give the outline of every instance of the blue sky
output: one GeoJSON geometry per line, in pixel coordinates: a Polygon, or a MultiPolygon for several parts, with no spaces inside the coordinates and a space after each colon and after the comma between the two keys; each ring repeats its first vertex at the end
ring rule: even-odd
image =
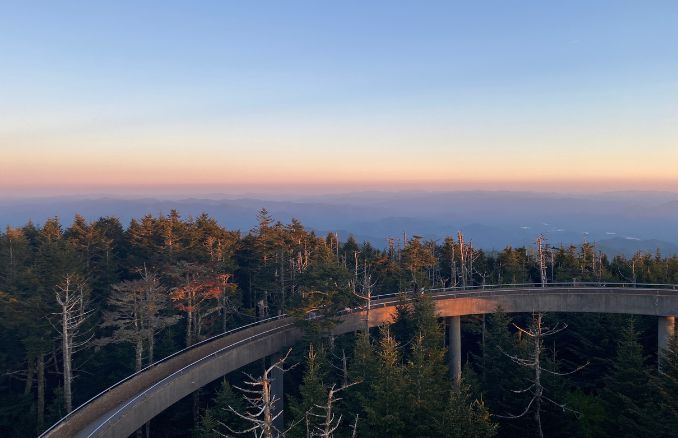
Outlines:
{"type": "Polygon", "coordinates": [[[181,183],[218,185],[249,184],[432,184],[456,187],[487,183],[491,186],[546,184],[566,186],[571,184],[678,188],[678,173],[672,164],[678,157],[678,3],[671,1],[641,1],[313,2],[288,1],[210,2],[21,2],[0,2],[0,147],[5,157],[0,166],[0,186],[32,188],[181,183]]]}

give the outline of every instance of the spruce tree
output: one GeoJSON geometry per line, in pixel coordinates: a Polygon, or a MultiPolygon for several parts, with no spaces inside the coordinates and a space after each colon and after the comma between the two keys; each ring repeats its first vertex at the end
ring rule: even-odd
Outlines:
{"type": "Polygon", "coordinates": [[[657,405],[654,411],[655,423],[657,426],[656,436],[668,437],[675,436],[678,432],[678,334],[674,334],[670,339],[668,347],[660,358],[660,370],[657,376],[653,378],[653,387],[657,395],[657,405]]]}
{"type": "Polygon", "coordinates": [[[230,411],[229,406],[239,412],[243,412],[243,405],[242,398],[234,392],[227,379],[223,378],[220,387],[212,401],[211,405],[204,410],[201,416],[196,431],[197,438],[219,438],[224,436],[224,433],[229,433],[227,426],[234,430],[240,430],[245,426],[244,422],[236,415],[230,411]]]}
{"type": "Polygon", "coordinates": [[[390,333],[388,326],[382,326],[380,330],[381,339],[379,344],[378,359],[379,366],[375,380],[371,388],[371,397],[365,409],[367,413],[367,425],[369,429],[363,435],[378,437],[403,437],[410,436],[404,420],[404,413],[409,408],[405,402],[406,398],[406,386],[405,377],[401,363],[401,357],[398,344],[390,333]]]}
{"type": "Polygon", "coordinates": [[[442,328],[437,320],[433,301],[427,296],[421,296],[415,300],[411,314],[414,337],[408,342],[411,346],[405,368],[405,378],[407,395],[408,409],[403,412],[403,416],[411,433],[417,436],[430,436],[435,435],[434,425],[435,419],[445,408],[445,400],[451,384],[448,378],[447,366],[445,360],[446,351],[443,344],[442,328]]]}
{"type": "MultiPolygon", "coordinates": [[[[483,362],[485,367],[480,367],[479,379],[483,398],[492,414],[507,415],[519,413],[524,409],[526,397],[522,397],[513,392],[523,388],[527,376],[525,368],[516,366],[506,354],[515,354],[520,350],[514,336],[508,329],[512,319],[499,307],[496,312],[487,317],[487,329],[483,362]]],[[[519,433],[525,427],[526,419],[502,421],[502,430],[519,433]]]]}
{"type": "Polygon", "coordinates": [[[405,385],[408,408],[402,412],[402,419],[406,422],[407,428],[414,436],[435,436],[435,420],[445,408],[445,399],[451,384],[447,376],[447,368],[444,361],[444,350],[440,348],[435,349],[427,348],[424,336],[420,333],[413,340],[410,358],[405,368],[405,385]]]}
{"type": "Polygon", "coordinates": [[[292,398],[290,401],[290,410],[295,426],[290,432],[290,436],[295,437],[305,437],[307,434],[307,430],[311,430],[321,422],[317,416],[321,414],[318,407],[323,405],[327,396],[327,389],[323,381],[325,376],[325,361],[326,359],[324,350],[315,348],[313,344],[310,344],[306,357],[306,367],[299,390],[300,392],[300,398],[292,398]]]}
{"type": "Polygon", "coordinates": [[[633,318],[629,318],[626,325],[621,332],[616,355],[611,367],[611,373],[605,380],[605,387],[601,395],[606,408],[605,430],[610,436],[627,437],[652,436],[654,427],[650,418],[650,413],[649,409],[652,398],[652,392],[649,384],[650,374],[646,365],[642,347],[639,341],[633,318]]]}
{"type": "Polygon", "coordinates": [[[352,360],[349,366],[349,380],[352,382],[359,381],[363,383],[353,386],[347,390],[342,404],[346,407],[346,412],[359,415],[362,420],[359,424],[359,429],[364,429],[366,424],[363,420],[367,417],[366,412],[366,407],[370,402],[372,395],[371,388],[375,384],[379,367],[378,358],[368,332],[359,332],[356,336],[356,340],[352,354],[352,360]]]}
{"type": "Polygon", "coordinates": [[[492,421],[488,409],[482,401],[474,400],[472,398],[469,385],[463,380],[450,391],[450,392],[439,420],[436,425],[437,432],[433,436],[456,438],[488,438],[497,435],[498,425],[492,421]]]}

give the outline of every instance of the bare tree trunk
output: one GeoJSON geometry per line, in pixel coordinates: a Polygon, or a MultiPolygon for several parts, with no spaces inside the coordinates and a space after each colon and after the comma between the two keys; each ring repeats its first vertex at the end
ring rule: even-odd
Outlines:
{"type": "Polygon", "coordinates": [[[547,279],[547,273],[545,256],[544,241],[544,235],[539,235],[537,239],[537,245],[539,262],[540,274],[541,287],[546,287],[547,279]]]}
{"type": "Polygon", "coordinates": [[[348,376],[347,359],[346,354],[344,349],[342,349],[342,386],[347,386],[348,384],[348,376]]]}
{"type": "Polygon", "coordinates": [[[471,286],[475,285],[474,284],[474,278],[473,280],[474,272],[473,264],[474,260],[474,253],[473,249],[472,242],[471,243],[468,247],[468,257],[469,263],[468,276],[468,280],[471,286]]]}
{"type": "Polygon", "coordinates": [[[277,370],[281,372],[288,371],[283,366],[291,351],[291,348],[285,355],[267,368],[264,366],[261,378],[255,378],[248,374],[249,380],[244,382],[249,388],[245,388],[235,387],[244,393],[244,397],[251,408],[243,413],[238,412],[230,406],[228,410],[252,425],[245,430],[241,431],[236,431],[225,425],[231,432],[239,434],[253,432],[255,437],[274,438],[272,437],[284,436],[285,432],[280,431],[276,426],[275,421],[282,416],[282,410],[276,413],[275,408],[276,404],[282,401],[274,394],[272,394],[271,381],[271,375],[272,371],[277,370]]]}
{"type": "Polygon", "coordinates": [[[227,327],[228,320],[227,303],[228,302],[227,297],[225,289],[221,298],[222,316],[222,333],[226,331],[227,327]]]}
{"type": "Polygon", "coordinates": [[[533,343],[533,348],[527,358],[521,358],[515,355],[510,355],[504,352],[513,362],[519,365],[530,369],[533,373],[533,379],[530,386],[522,390],[513,390],[517,393],[524,393],[528,392],[532,394],[532,398],[525,409],[521,414],[504,416],[494,414],[498,417],[502,418],[515,419],[523,417],[533,410],[533,416],[539,433],[539,437],[543,438],[544,434],[542,429],[541,414],[542,404],[551,403],[563,411],[568,411],[575,412],[564,404],[560,404],[549,398],[544,396],[544,388],[541,381],[542,371],[557,376],[564,376],[577,372],[587,365],[580,366],[569,372],[563,373],[542,368],[541,363],[541,355],[544,351],[543,340],[545,337],[553,335],[565,329],[566,325],[560,327],[557,325],[551,329],[543,327],[543,313],[536,313],[533,317],[533,321],[529,329],[524,329],[514,324],[520,334],[527,336],[533,343]]]}
{"type": "MultiPolygon", "coordinates": [[[[318,426],[315,427],[310,436],[314,436],[324,438],[331,438],[334,436],[334,432],[338,429],[341,423],[342,417],[340,414],[338,418],[335,417],[334,408],[334,404],[342,399],[335,397],[337,393],[360,382],[355,382],[336,389],[334,384],[329,390],[326,403],[323,407],[316,405],[318,407],[323,411],[323,415],[310,414],[318,417],[323,418],[323,422],[318,426]]],[[[357,416],[356,418],[356,426],[354,426],[353,435],[354,437],[356,432],[355,429],[357,425],[357,416]]]]}
{"type": "Polygon", "coordinates": [[[138,336],[137,341],[135,347],[135,369],[137,372],[141,370],[143,365],[142,361],[143,355],[143,340],[141,336],[138,336]]]}
{"type": "Polygon", "coordinates": [[[281,299],[281,308],[283,315],[285,312],[285,289],[284,266],[284,253],[282,249],[281,248],[280,255],[280,277],[281,299]]]}
{"type": "Polygon", "coordinates": [[[466,270],[465,255],[464,238],[462,233],[458,231],[458,240],[460,248],[460,255],[461,275],[462,285],[465,290],[467,283],[467,278],[466,270]]]}
{"type": "Polygon", "coordinates": [[[62,322],[63,332],[62,339],[63,373],[63,389],[66,412],[69,413],[72,411],[72,391],[71,387],[72,381],[72,375],[71,362],[72,358],[71,349],[71,338],[68,332],[68,312],[64,311],[62,313],[62,322]]]}
{"type": "Polygon", "coordinates": [[[31,393],[32,389],[33,382],[34,366],[34,360],[32,357],[28,359],[27,363],[26,380],[24,390],[24,395],[27,395],[31,393]]]}
{"type": "Polygon", "coordinates": [[[43,431],[42,430],[44,423],[45,399],[45,361],[43,353],[39,353],[37,359],[37,426],[39,431],[43,431]]]}
{"type": "Polygon", "coordinates": [[[154,360],[154,335],[151,330],[148,336],[147,340],[148,346],[148,359],[147,363],[148,365],[153,364],[154,360]]]}
{"type": "Polygon", "coordinates": [[[536,319],[536,326],[535,335],[533,338],[534,344],[535,378],[534,382],[535,386],[535,418],[537,425],[540,438],[543,438],[543,433],[541,419],[541,403],[543,392],[543,388],[541,382],[541,360],[542,338],[542,313],[538,313],[536,319]]]}
{"type": "Polygon", "coordinates": [[[188,310],[187,315],[187,320],[186,341],[186,346],[188,347],[192,345],[193,341],[192,337],[193,327],[193,312],[192,310],[188,310]]]}
{"type": "Polygon", "coordinates": [[[84,283],[78,280],[74,275],[67,274],[62,283],[57,286],[55,294],[56,300],[60,307],[60,312],[57,313],[61,318],[62,360],[63,358],[63,386],[65,407],[68,414],[72,411],[72,382],[73,378],[72,363],[72,358],[76,349],[85,345],[92,338],[76,342],[81,326],[85,322],[88,313],[85,309],[85,298],[84,283]]]}
{"type": "Polygon", "coordinates": [[[262,381],[262,392],[263,414],[263,424],[262,426],[263,436],[267,438],[273,438],[273,421],[271,391],[270,379],[268,378],[267,373],[265,378],[262,381]]]}
{"type": "Polygon", "coordinates": [[[354,262],[355,260],[354,269],[354,279],[353,283],[354,287],[353,288],[353,292],[355,293],[358,282],[358,251],[354,251],[354,262]]]}

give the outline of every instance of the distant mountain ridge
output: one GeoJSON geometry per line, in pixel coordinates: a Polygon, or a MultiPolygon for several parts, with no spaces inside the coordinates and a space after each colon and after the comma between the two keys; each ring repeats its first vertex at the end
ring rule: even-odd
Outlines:
{"type": "Polygon", "coordinates": [[[181,199],[82,197],[12,200],[0,200],[0,226],[20,226],[31,220],[40,225],[47,217],[58,216],[66,226],[78,212],[91,221],[103,216],[116,216],[127,226],[130,219],[147,215],[167,214],[174,208],[184,217],[193,216],[206,212],[227,228],[247,231],[256,225],[256,213],[263,207],[267,208],[275,219],[285,223],[296,217],[306,226],[321,233],[338,231],[343,240],[350,233],[379,247],[385,247],[388,237],[399,238],[416,234],[432,240],[441,239],[462,230],[476,247],[491,250],[511,246],[532,245],[537,235],[543,232],[551,245],[579,244],[585,241],[596,242],[609,253],[629,255],[639,250],[653,252],[658,248],[667,256],[678,252],[678,194],[666,192],[622,192],[588,195],[566,195],[553,193],[491,191],[423,192],[369,192],[320,196],[299,196],[293,199],[223,198],[185,198],[181,199]]]}

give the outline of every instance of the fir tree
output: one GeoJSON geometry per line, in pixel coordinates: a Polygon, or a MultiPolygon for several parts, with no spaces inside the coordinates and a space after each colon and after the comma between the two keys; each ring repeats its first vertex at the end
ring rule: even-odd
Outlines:
{"type": "Polygon", "coordinates": [[[196,429],[196,434],[198,438],[220,438],[224,436],[223,432],[228,430],[225,425],[234,430],[239,430],[244,426],[244,422],[236,415],[229,410],[229,406],[239,412],[243,410],[242,398],[235,394],[227,379],[224,378],[218,391],[212,400],[212,404],[203,411],[198,425],[196,429]]]}
{"type": "Polygon", "coordinates": [[[652,436],[654,431],[650,419],[649,404],[652,399],[652,394],[649,385],[650,374],[646,365],[642,346],[639,342],[633,318],[629,318],[626,325],[621,332],[616,354],[611,367],[611,373],[605,380],[605,388],[602,395],[606,410],[605,430],[610,436],[627,437],[652,436]]]}
{"type": "MultiPolygon", "coordinates": [[[[512,319],[499,307],[496,312],[487,317],[487,329],[485,347],[481,364],[479,380],[482,392],[482,398],[487,401],[488,407],[493,414],[504,415],[522,411],[524,408],[523,397],[518,397],[514,392],[522,387],[527,376],[524,368],[515,366],[507,354],[515,354],[520,349],[514,337],[508,329],[512,319]]],[[[509,431],[519,431],[523,429],[525,420],[502,421],[502,429],[509,431]]]]}
{"type": "Polygon", "coordinates": [[[497,435],[498,425],[491,420],[489,411],[482,401],[472,400],[469,386],[463,380],[451,390],[440,419],[436,425],[437,432],[434,436],[454,438],[488,438],[497,435]]]}
{"type": "Polygon", "coordinates": [[[658,396],[657,404],[654,411],[654,423],[657,427],[656,436],[669,437],[674,436],[678,431],[678,334],[674,334],[670,339],[668,347],[660,358],[660,370],[657,376],[652,379],[653,386],[658,396]]]}
{"type": "Polygon", "coordinates": [[[390,332],[388,326],[382,326],[380,330],[381,337],[379,345],[378,358],[379,369],[371,388],[372,396],[366,407],[367,418],[368,433],[363,434],[376,437],[404,437],[409,435],[403,415],[408,407],[405,402],[406,390],[405,378],[401,364],[401,356],[398,350],[399,346],[390,332]]]}
{"type": "Polygon", "coordinates": [[[292,398],[290,401],[290,408],[295,426],[290,432],[290,436],[306,437],[308,431],[320,424],[317,415],[321,415],[317,407],[324,404],[327,394],[327,389],[323,381],[325,376],[324,363],[326,359],[324,351],[316,349],[311,343],[306,356],[306,367],[299,390],[300,392],[300,399],[292,398]]]}

